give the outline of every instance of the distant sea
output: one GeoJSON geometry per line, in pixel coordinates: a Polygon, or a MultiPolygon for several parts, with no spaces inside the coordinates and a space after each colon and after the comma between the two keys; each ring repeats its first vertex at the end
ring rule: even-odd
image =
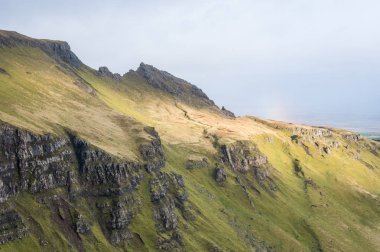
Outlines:
{"type": "Polygon", "coordinates": [[[316,126],[323,126],[339,128],[346,129],[354,132],[359,133],[369,138],[380,140],[380,115],[318,115],[296,115],[298,116],[293,116],[286,120],[292,122],[297,123],[316,126]]]}

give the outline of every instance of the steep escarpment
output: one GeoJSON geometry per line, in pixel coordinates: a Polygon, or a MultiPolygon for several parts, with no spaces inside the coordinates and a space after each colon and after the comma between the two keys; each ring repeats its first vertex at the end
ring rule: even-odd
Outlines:
{"type": "Polygon", "coordinates": [[[136,72],[138,74],[142,77],[151,85],[156,88],[168,93],[172,95],[181,101],[187,104],[198,107],[207,107],[219,112],[229,117],[235,118],[235,115],[233,113],[224,108],[220,109],[215,105],[214,101],[210,100],[206,94],[202,90],[196,86],[165,71],[160,70],[152,66],[147,64],[141,63],[136,72]]]}
{"type": "Polygon", "coordinates": [[[9,251],[355,251],[379,251],[380,153],[379,143],[345,130],[301,125],[265,120],[253,117],[234,117],[233,113],[224,108],[219,109],[199,88],[166,72],[145,64],[122,76],[103,67],[95,70],[75,60],[66,46],[60,42],[33,39],[11,32],[0,32],[0,137],[0,250],[9,251]]]}
{"type": "MultiPolygon", "coordinates": [[[[95,210],[96,218],[106,236],[112,244],[118,244],[125,240],[134,238],[128,227],[141,207],[140,200],[135,194],[141,181],[146,175],[146,171],[157,171],[160,177],[164,174],[159,171],[165,163],[159,136],[152,127],[146,130],[151,133],[152,139],[150,144],[149,140],[141,146],[144,161],[140,163],[121,160],[95,147],[71,133],[66,137],[56,137],[49,134],[37,135],[25,130],[17,128],[5,123],[0,123],[0,182],[1,207],[5,207],[9,199],[23,192],[28,192],[37,196],[39,202],[46,204],[61,211],[59,215],[65,215],[65,211],[70,211],[72,216],[69,227],[72,232],[87,234],[91,232],[91,228],[83,215],[70,205],[82,200],[86,200],[91,208],[95,210]],[[61,188],[61,192],[51,197],[45,197],[42,193],[61,188]]],[[[21,215],[13,209],[7,209],[0,217],[4,233],[0,242],[4,243],[11,240],[22,239],[28,232],[26,225],[33,225],[33,223],[24,224],[21,215]]],[[[159,204],[157,222],[163,222],[167,229],[175,229],[174,198],[164,198],[168,200],[159,204]]],[[[183,179],[174,174],[177,188],[184,186],[183,179]]],[[[168,192],[164,191],[159,194],[163,197],[170,197],[168,192]]],[[[58,222],[58,228],[64,228],[64,224],[58,222]]],[[[152,201],[160,200],[152,196],[152,201]]],[[[79,250],[83,247],[78,245],[79,250]]],[[[59,218],[69,218],[63,216],[59,218]]]]}
{"type": "MultiPolygon", "coordinates": [[[[274,177],[273,173],[275,170],[269,162],[267,157],[261,152],[255,144],[241,141],[237,141],[236,143],[223,145],[220,147],[221,151],[221,160],[224,165],[231,167],[234,172],[245,174],[250,174],[254,177],[257,182],[263,189],[271,191],[276,191],[276,186],[273,177],[274,177]]],[[[252,185],[256,192],[261,192],[252,185]]],[[[238,183],[240,183],[240,178],[236,176],[238,183]]]]}
{"type": "Polygon", "coordinates": [[[176,77],[167,72],[158,69],[150,65],[144,64],[142,62],[136,72],[145,79],[146,79],[148,83],[157,88],[167,92],[175,96],[185,100],[187,102],[191,103],[193,99],[198,98],[200,103],[203,105],[214,106],[214,102],[208,98],[208,97],[202,90],[186,81],[176,77]]]}
{"type": "Polygon", "coordinates": [[[1,189],[0,187],[1,202],[5,202],[8,198],[17,194],[24,190],[33,193],[38,193],[45,190],[70,185],[72,181],[73,174],[71,172],[74,165],[74,160],[68,139],[55,139],[48,135],[35,135],[23,130],[18,129],[7,124],[0,124],[1,146],[1,189]]]}
{"type": "Polygon", "coordinates": [[[54,58],[63,62],[71,66],[77,67],[81,67],[82,63],[76,55],[72,52],[68,43],[63,41],[45,40],[40,40],[31,38],[20,34],[16,32],[13,32],[0,30],[0,47],[14,47],[21,46],[39,48],[54,58]]]}

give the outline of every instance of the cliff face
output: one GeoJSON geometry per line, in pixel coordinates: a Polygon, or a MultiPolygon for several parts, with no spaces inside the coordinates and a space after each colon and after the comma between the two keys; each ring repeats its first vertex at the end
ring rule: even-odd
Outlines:
{"type": "Polygon", "coordinates": [[[72,52],[68,43],[63,41],[45,40],[40,40],[27,37],[16,32],[0,31],[0,47],[14,47],[19,46],[32,47],[39,48],[52,57],[69,65],[78,68],[83,64],[76,55],[72,52]]]}
{"type": "Polygon", "coordinates": [[[206,94],[202,90],[186,81],[176,77],[167,72],[158,69],[150,65],[144,64],[142,62],[136,72],[144,78],[150,84],[156,88],[160,89],[182,99],[186,99],[186,102],[191,102],[191,99],[198,98],[200,102],[203,105],[215,106],[214,102],[208,98],[206,94]]]}
{"type": "Polygon", "coordinates": [[[225,108],[220,109],[197,87],[166,72],[145,64],[123,76],[111,72],[104,66],[95,71],[81,63],[64,42],[32,39],[16,33],[0,31],[0,250],[9,251],[349,251],[379,251],[380,145],[357,134],[338,129],[315,127],[264,120],[252,117],[237,117],[225,108]]]}
{"type": "MultiPolygon", "coordinates": [[[[176,218],[174,201],[179,194],[171,196],[166,187],[175,185],[175,190],[182,190],[184,183],[182,178],[175,174],[169,175],[159,171],[165,164],[160,138],[153,128],[146,129],[153,136],[151,141],[140,146],[144,162],[140,163],[119,160],[70,133],[65,138],[49,135],[37,135],[22,129],[17,128],[1,122],[0,127],[0,194],[1,206],[4,207],[9,199],[23,192],[27,192],[37,195],[41,195],[45,192],[60,188],[63,192],[51,198],[38,196],[38,201],[51,204],[58,199],[64,202],[74,203],[84,199],[89,202],[90,207],[96,210],[99,222],[106,236],[112,244],[118,244],[124,240],[134,238],[127,228],[140,209],[140,199],[135,193],[147,172],[157,172],[157,178],[152,179],[152,201],[157,204],[157,212],[155,216],[156,222],[166,230],[176,230],[176,218]],[[160,183],[166,184],[164,190],[153,189],[160,183]]],[[[34,225],[25,221],[19,213],[12,209],[7,209],[0,217],[0,225],[7,232],[0,237],[1,243],[22,238],[28,233],[27,225],[34,225]]],[[[71,231],[79,233],[91,233],[91,228],[80,212],[75,212],[76,217],[72,219],[71,231]]],[[[187,199],[183,197],[178,201],[182,202],[187,199]]]]}

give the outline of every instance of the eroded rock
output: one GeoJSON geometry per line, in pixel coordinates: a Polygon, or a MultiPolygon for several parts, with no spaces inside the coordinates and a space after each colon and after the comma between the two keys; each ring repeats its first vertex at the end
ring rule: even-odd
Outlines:
{"type": "Polygon", "coordinates": [[[103,66],[101,67],[99,67],[98,72],[97,70],[96,74],[101,77],[106,77],[119,81],[123,78],[122,77],[120,74],[116,73],[112,73],[107,67],[103,66]]]}
{"type": "Polygon", "coordinates": [[[209,165],[208,160],[205,158],[204,158],[200,160],[196,160],[190,159],[186,161],[186,169],[190,170],[203,168],[207,168],[209,165]]]}
{"type": "Polygon", "coordinates": [[[144,165],[147,172],[159,171],[161,168],[165,166],[165,158],[164,153],[162,147],[160,138],[157,132],[151,127],[145,127],[144,129],[152,138],[150,142],[146,142],[140,145],[139,149],[141,154],[143,158],[146,162],[146,164],[144,165]]]}
{"type": "Polygon", "coordinates": [[[276,191],[276,186],[272,178],[271,172],[273,169],[266,156],[258,150],[257,146],[252,143],[245,141],[238,141],[234,143],[222,145],[220,149],[222,163],[226,166],[230,166],[233,171],[246,174],[247,173],[253,174],[257,182],[263,187],[272,191],[276,191]]]}
{"type": "Polygon", "coordinates": [[[214,177],[216,182],[221,184],[226,182],[227,176],[224,170],[225,169],[217,166],[216,165],[214,172],[214,177]]]}
{"type": "Polygon", "coordinates": [[[162,232],[166,231],[175,230],[177,226],[177,216],[175,210],[179,209],[183,216],[187,220],[191,220],[195,217],[192,213],[190,204],[187,200],[189,195],[185,189],[183,178],[181,175],[174,173],[170,173],[158,172],[150,181],[150,188],[151,200],[155,206],[154,210],[154,214],[157,225],[158,230],[162,232]]]}
{"type": "Polygon", "coordinates": [[[28,232],[28,227],[27,227],[19,213],[14,210],[10,209],[7,209],[7,210],[0,212],[0,244],[4,244],[5,243],[16,240],[21,239],[27,235],[29,231],[28,232]]]}
{"type": "Polygon", "coordinates": [[[34,39],[20,34],[16,32],[4,31],[3,30],[3,34],[0,34],[0,47],[10,47],[23,46],[39,48],[57,60],[65,63],[71,66],[75,67],[79,67],[83,64],[76,55],[72,52],[68,43],[63,41],[45,40],[34,39]]]}

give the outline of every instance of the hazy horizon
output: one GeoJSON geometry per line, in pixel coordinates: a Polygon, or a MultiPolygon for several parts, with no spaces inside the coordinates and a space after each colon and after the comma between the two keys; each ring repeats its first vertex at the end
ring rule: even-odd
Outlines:
{"type": "Polygon", "coordinates": [[[278,120],[308,123],[332,122],[332,126],[347,124],[354,129],[359,121],[361,128],[380,130],[380,84],[380,47],[380,35],[377,31],[379,24],[380,1],[302,1],[264,1],[251,1],[194,1],[188,2],[166,1],[142,1],[138,3],[130,1],[115,1],[105,4],[100,1],[53,3],[46,1],[1,1],[0,19],[1,29],[13,30],[31,37],[65,40],[84,63],[94,68],[106,66],[112,71],[122,74],[137,67],[140,62],[150,64],[197,85],[220,106],[225,106],[239,115],[253,115],[278,120]]]}

